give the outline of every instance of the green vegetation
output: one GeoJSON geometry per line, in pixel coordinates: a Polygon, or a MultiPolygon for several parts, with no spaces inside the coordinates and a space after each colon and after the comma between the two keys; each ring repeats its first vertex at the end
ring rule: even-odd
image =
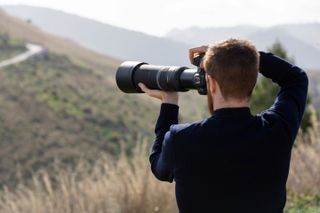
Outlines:
{"type": "MultiPolygon", "coordinates": [[[[0,69],[0,184],[0,212],[83,212],[176,212],[173,184],[158,183],[150,173],[147,155],[156,117],[159,107],[142,95],[125,95],[116,88],[114,81],[114,74],[118,61],[84,49],[67,40],[54,37],[40,32],[31,25],[6,16],[0,12],[0,32],[10,33],[9,43],[13,44],[17,42],[21,45],[28,41],[41,44],[49,49],[48,59],[32,59],[18,65],[0,69]],[[147,145],[140,147],[141,141],[146,141],[147,145]]],[[[320,167],[319,150],[320,136],[318,128],[314,130],[303,135],[299,134],[293,154],[288,186],[294,193],[289,193],[286,212],[319,212],[319,181],[320,167]],[[309,191],[311,193],[298,193],[309,191]]],[[[188,122],[206,116],[205,97],[189,91],[181,96],[182,122],[188,122]],[[198,107],[202,101],[204,106],[198,107]]],[[[14,45],[7,49],[1,49],[0,55],[9,54],[14,45]]],[[[260,92],[265,92],[265,97],[260,99],[264,101],[268,96],[268,90],[261,89],[260,92]]],[[[263,102],[264,108],[268,104],[263,102]]]]}
{"type": "Polygon", "coordinates": [[[53,168],[56,161],[63,167],[71,166],[81,159],[93,163],[98,159],[99,155],[104,153],[119,154],[121,144],[126,141],[127,152],[130,153],[132,147],[135,143],[132,138],[145,137],[151,139],[158,108],[151,104],[140,102],[136,95],[124,95],[105,77],[89,69],[76,65],[66,56],[49,53],[47,59],[30,59],[25,62],[0,70],[0,100],[1,104],[0,111],[0,167],[0,185],[15,186],[19,178],[29,180],[32,174],[43,169],[53,168]]]}
{"type": "MultiPolygon", "coordinates": [[[[44,170],[40,173],[33,175],[31,184],[26,185],[23,181],[14,189],[9,189],[5,188],[0,194],[0,212],[11,213],[27,213],[31,212],[48,213],[85,213],[89,212],[96,213],[101,212],[114,213],[118,212],[133,213],[144,213],[155,212],[172,213],[177,212],[174,190],[174,184],[170,184],[156,180],[150,170],[148,159],[148,142],[140,142],[134,147],[132,155],[128,156],[124,151],[119,158],[105,154],[100,156],[99,160],[93,165],[83,161],[77,162],[77,166],[71,171],[58,166],[54,168],[55,176],[51,178],[48,170],[44,170]]],[[[310,193],[306,194],[302,193],[299,194],[290,190],[288,196],[285,213],[316,213],[320,212],[320,199],[319,195],[310,193]]],[[[320,140],[318,139],[317,144],[320,145],[320,140]]],[[[306,143],[300,143],[305,147],[306,143]]],[[[303,172],[308,173],[308,169],[303,172]]],[[[302,158],[297,159],[301,162],[302,158]]]]}
{"type": "Polygon", "coordinates": [[[290,191],[289,191],[287,199],[288,199],[288,203],[286,206],[286,213],[316,213],[320,212],[320,195],[318,194],[314,194],[310,193],[306,194],[302,193],[297,193],[290,191]]]}
{"type": "Polygon", "coordinates": [[[8,35],[6,34],[0,34],[0,61],[8,59],[16,55],[25,51],[26,49],[24,43],[21,42],[21,41],[14,39],[10,39],[8,35]]]}
{"type": "Polygon", "coordinates": [[[22,183],[15,190],[5,189],[0,195],[0,212],[5,213],[32,213],[34,212],[43,213],[145,213],[156,212],[169,213],[177,212],[177,209],[174,194],[174,184],[162,183],[156,180],[151,173],[147,159],[148,143],[140,143],[134,149],[133,156],[129,156],[124,153],[117,159],[111,156],[105,155],[95,164],[91,165],[86,162],[80,161],[72,172],[60,168],[56,170],[54,178],[50,178],[48,173],[44,171],[37,175],[33,175],[33,183],[27,186],[22,183]]]}
{"type": "Polygon", "coordinates": [[[309,90],[310,94],[312,97],[312,102],[314,105],[317,110],[318,108],[318,116],[320,116],[320,80],[320,70],[308,70],[309,82],[309,90]]]}

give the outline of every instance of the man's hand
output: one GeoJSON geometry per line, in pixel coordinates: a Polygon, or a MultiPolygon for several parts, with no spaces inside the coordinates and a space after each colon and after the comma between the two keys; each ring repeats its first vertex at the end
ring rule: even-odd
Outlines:
{"type": "Polygon", "coordinates": [[[178,101],[179,97],[178,96],[178,92],[167,92],[159,90],[152,90],[146,87],[143,83],[139,83],[138,85],[141,89],[141,90],[147,94],[151,97],[153,97],[161,100],[163,104],[164,103],[168,103],[171,104],[178,105],[178,101]]]}
{"type": "MultiPolygon", "coordinates": [[[[143,83],[139,83],[138,85],[141,89],[144,92],[150,96],[161,100],[163,104],[164,103],[168,103],[178,105],[178,98],[179,100],[178,93],[176,92],[168,92],[157,90],[152,90],[146,87],[143,83]]],[[[189,49],[189,59],[191,63],[193,63],[193,59],[198,55],[206,52],[208,48],[207,44],[202,46],[189,49]]]]}
{"type": "Polygon", "coordinates": [[[208,49],[208,45],[204,45],[202,46],[189,49],[189,59],[191,63],[192,65],[193,63],[193,61],[196,56],[201,54],[206,53],[207,49],[208,49]]]}

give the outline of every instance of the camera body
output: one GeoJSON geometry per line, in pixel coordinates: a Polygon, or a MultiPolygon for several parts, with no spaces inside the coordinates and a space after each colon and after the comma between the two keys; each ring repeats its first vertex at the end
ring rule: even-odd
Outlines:
{"type": "Polygon", "coordinates": [[[116,75],[116,82],[119,89],[126,93],[143,93],[137,83],[144,83],[147,87],[151,89],[155,89],[167,91],[178,91],[183,92],[187,91],[191,89],[196,89],[200,95],[207,95],[206,77],[205,77],[206,73],[200,66],[203,56],[203,54],[194,58],[193,64],[198,67],[195,69],[190,69],[186,67],[168,66],[150,65],[146,63],[142,62],[126,61],[121,64],[117,70],[116,75]]]}

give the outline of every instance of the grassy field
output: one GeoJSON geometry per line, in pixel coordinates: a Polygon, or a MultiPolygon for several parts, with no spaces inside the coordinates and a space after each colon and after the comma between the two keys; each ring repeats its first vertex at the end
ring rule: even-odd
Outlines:
{"type": "Polygon", "coordinates": [[[25,45],[24,43],[20,41],[15,39],[11,39],[8,35],[4,34],[0,34],[0,61],[2,61],[10,58],[26,51],[25,45]]]}
{"type": "MultiPolygon", "coordinates": [[[[165,183],[157,181],[150,172],[149,165],[147,158],[148,148],[148,141],[141,139],[134,148],[133,155],[129,156],[123,152],[118,159],[108,155],[101,156],[100,160],[92,167],[86,162],[80,161],[77,165],[76,169],[70,170],[64,170],[58,169],[54,178],[50,178],[48,171],[44,170],[33,175],[32,181],[32,185],[25,185],[22,181],[13,191],[5,187],[0,194],[0,212],[9,213],[85,213],[89,212],[96,213],[102,212],[107,213],[139,213],[162,212],[166,213],[177,212],[174,194],[174,184],[165,183]]],[[[313,139],[311,143],[305,143],[301,137],[296,141],[297,145],[293,152],[293,161],[288,185],[289,189],[288,195],[288,199],[285,212],[290,213],[316,213],[320,212],[320,186],[316,177],[320,174],[319,159],[317,155],[312,154],[320,152],[320,146],[319,133],[310,133],[309,137],[318,137],[313,139]],[[300,165],[309,165],[312,161],[312,166],[302,167],[300,165]],[[315,150],[311,153],[305,150],[315,150]],[[305,191],[299,193],[295,190],[305,191]],[[298,161],[302,163],[297,164],[298,161]]]]}
{"type": "MultiPolygon", "coordinates": [[[[48,49],[48,58],[31,60],[0,70],[0,212],[40,212],[53,212],[57,213],[68,212],[177,212],[174,196],[174,185],[159,182],[151,175],[147,157],[159,106],[144,95],[127,95],[120,92],[115,85],[114,76],[119,60],[92,52],[68,40],[47,34],[28,23],[6,15],[0,11],[0,35],[9,35],[11,47],[0,46],[0,57],[6,58],[19,52],[25,42],[39,43],[48,49]]],[[[319,128],[316,124],[309,132],[303,135],[299,134],[293,151],[291,169],[288,182],[289,193],[286,212],[319,212],[320,174],[320,137],[319,128]]],[[[182,95],[181,102],[181,122],[196,120],[207,116],[204,96],[200,96],[191,91],[182,95]],[[196,109],[191,103],[201,107],[196,109]]]]}
{"type": "MultiPolygon", "coordinates": [[[[67,165],[74,165],[78,160],[83,159],[91,163],[95,162],[97,157],[106,153],[119,154],[121,146],[125,143],[128,153],[135,142],[127,139],[143,137],[151,138],[159,107],[154,101],[143,95],[128,95],[120,92],[116,86],[114,78],[116,68],[120,61],[107,56],[101,55],[81,47],[69,40],[53,36],[43,32],[31,24],[7,15],[0,11],[0,35],[7,37],[8,43],[14,44],[18,41],[20,45],[30,42],[42,45],[47,49],[49,54],[47,59],[37,60],[29,60],[17,65],[8,67],[0,70],[0,99],[1,103],[0,112],[0,153],[2,157],[0,161],[0,186],[16,187],[18,179],[31,179],[32,174],[44,168],[48,169],[52,177],[53,164],[58,161],[62,168],[67,165]]],[[[189,107],[182,107],[181,117],[183,122],[199,119],[204,115],[205,107],[205,98],[191,92],[182,95],[181,105],[189,107]],[[199,110],[190,107],[190,102],[196,102],[203,101],[203,108],[199,110]]],[[[7,56],[11,50],[13,55],[14,45],[9,48],[0,47],[0,53],[7,56]]]]}
{"type": "Polygon", "coordinates": [[[74,64],[65,56],[49,53],[48,58],[43,60],[35,59],[5,68],[0,70],[0,100],[1,104],[0,111],[0,152],[1,156],[0,163],[0,185],[15,186],[17,181],[15,174],[18,169],[22,178],[30,179],[31,174],[43,168],[52,168],[54,161],[60,161],[62,165],[74,165],[80,159],[85,159],[90,162],[94,162],[97,157],[105,152],[110,154],[119,155],[121,145],[125,140],[128,153],[135,142],[129,143],[128,138],[143,137],[151,138],[153,127],[158,109],[152,103],[148,104],[139,103],[136,97],[131,95],[124,98],[117,89],[110,85],[105,77],[89,69],[74,64]],[[140,105],[133,110],[129,108],[140,105]]]}

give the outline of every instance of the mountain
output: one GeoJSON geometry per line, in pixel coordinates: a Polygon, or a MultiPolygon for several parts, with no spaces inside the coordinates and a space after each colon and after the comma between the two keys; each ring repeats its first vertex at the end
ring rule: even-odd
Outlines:
{"type": "MultiPolygon", "coordinates": [[[[107,79],[109,86],[114,89],[111,91],[116,91],[115,96],[123,98],[132,97],[147,104],[157,108],[158,104],[143,95],[129,95],[121,93],[116,87],[115,78],[116,69],[125,58],[120,59],[116,59],[112,53],[114,52],[112,48],[103,50],[109,54],[98,53],[90,48],[84,48],[85,44],[78,42],[74,42],[73,36],[78,34],[78,32],[70,34],[69,37],[65,37],[57,36],[47,32],[42,28],[34,24],[27,20],[14,17],[0,11],[1,18],[0,25],[0,30],[10,34],[14,38],[18,38],[35,43],[39,43],[48,48],[55,53],[67,55],[73,62],[94,70],[107,79]]],[[[124,49],[133,45],[133,55],[131,60],[146,61],[152,64],[152,59],[148,60],[136,53],[140,51],[144,54],[146,49],[155,47],[153,42],[159,41],[163,41],[163,39],[114,27],[109,26],[113,29],[118,29],[122,32],[123,36],[128,37],[127,40],[116,44],[120,48],[124,49]],[[131,32],[139,38],[137,41],[126,34],[127,32],[131,32]],[[130,40],[134,40],[133,42],[127,43],[130,40]],[[141,34],[144,37],[139,37],[141,34]],[[150,43],[145,43],[146,40],[150,43]],[[145,38],[145,40],[140,38],[145,38]]],[[[205,100],[203,96],[200,96],[194,91],[181,94],[181,116],[184,121],[188,121],[201,118],[206,115],[205,100]],[[189,105],[190,101],[197,103],[203,103],[204,107],[200,109],[189,105]]],[[[180,50],[174,46],[176,42],[171,46],[172,41],[165,40],[160,46],[168,51],[161,53],[156,50],[157,56],[153,64],[178,65],[189,64],[188,59],[188,45],[182,45],[184,50],[180,53],[174,52],[180,50]],[[181,62],[177,62],[181,59],[181,62]]],[[[66,20],[55,17],[61,21],[57,23],[63,26],[71,19],[76,22],[80,20],[94,25],[105,26],[105,25],[97,22],[91,21],[87,19],[53,10],[48,9],[44,9],[45,12],[38,16],[40,20],[49,18],[50,11],[58,15],[64,16],[66,20]]],[[[44,8],[20,6],[4,7],[10,8],[34,9],[39,12],[44,8]]],[[[103,37],[100,45],[104,46],[104,43],[113,43],[103,37]]],[[[84,33],[91,32],[91,24],[88,28],[84,33]]],[[[70,23],[66,26],[72,27],[73,23],[70,23]]],[[[150,53],[150,57],[156,57],[150,53]]],[[[114,35],[117,37],[122,35],[114,35]]],[[[147,53],[146,57],[149,57],[147,53]]]]}
{"type": "Polygon", "coordinates": [[[46,34],[33,26],[17,19],[9,16],[0,11],[0,61],[4,60],[26,51],[25,44],[30,42],[38,44],[46,48],[47,54],[43,57],[36,57],[17,64],[0,68],[0,99],[1,103],[0,112],[0,188],[4,185],[13,186],[18,182],[17,178],[28,179],[33,174],[43,169],[51,171],[50,175],[54,175],[53,169],[57,166],[75,166],[80,159],[93,164],[102,153],[118,154],[123,144],[128,153],[138,137],[150,139],[158,108],[155,104],[136,95],[125,95],[116,88],[114,81],[114,74],[118,61],[111,58],[94,53],[78,46],[70,41],[46,34]]]}
{"type": "Polygon", "coordinates": [[[232,36],[237,37],[244,38],[260,29],[259,27],[251,26],[247,26],[225,27],[215,27],[209,28],[211,27],[205,28],[198,27],[194,26],[196,27],[192,27],[185,29],[174,29],[170,31],[166,34],[166,37],[171,39],[174,40],[178,40],[187,44],[200,45],[214,42],[222,40],[232,36]]]}
{"type": "Polygon", "coordinates": [[[124,29],[95,21],[74,15],[55,10],[43,8],[27,6],[1,6],[5,11],[10,14],[26,20],[46,31],[63,37],[71,39],[85,47],[104,54],[111,55],[122,60],[128,60],[143,61],[154,64],[177,65],[184,65],[188,64],[187,53],[189,46],[182,43],[137,32],[124,29]]]}
{"type": "Polygon", "coordinates": [[[320,23],[314,22],[316,23],[302,24],[301,24],[281,25],[282,28],[293,36],[301,40],[302,40],[310,45],[311,45],[319,50],[320,50],[320,23]]]}
{"type": "Polygon", "coordinates": [[[25,6],[1,6],[4,10],[13,15],[28,21],[46,31],[72,40],[86,47],[104,54],[110,55],[123,60],[129,60],[144,61],[155,64],[180,65],[188,65],[187,54],[188,48],[192,46],[215,42],[230,37],[238,37],[251,40],[256,44],[259,49],[266,50],[277,40],[279,40],[295,60],[297,64],[306,69],[320,69],[320,34],[320,23],[294,24],[269,27],[244,26],[226,27],[210,27],[206,28],[192,27],[185,29],[175,29],[171,31],[164,37],[157,37],[137,32],[124,29],[95,21],[74,15],[55,10],[37,7],[25,6]]]}
{"type": "Polygon", "coordinates": [[[281,42],[291,56],[292,55],[298,65],[306,69],[320,69],[320,23],[309,23],[307,24],[302,24],[282,25],[270,27],[239,26],[234,27],[208,28],[193,27],[185,29],[175,29],[167,33],[166,37],[175,40],[183,42],[192,45],[197,45],[211,43],[231,37],[237,37],[250,40],[255,43],[260,50],[266,50],[277,40],[281,42]]]}
{"type": "MultiPolygon", "coordinates": [[[[0,10],[0,61],[4,60],[26,51],[25,46],[28,42],[40,45],[46,49],[48,56],[41,58],[35,58],[10,66],[0,68],[0,156],[0,188],[4,185],[14,186],[18,182],[17,178],[27,179],[44,168],[54,176],[55,167],[75,166],[81,159],[85,162],[92,163],[105,153],[117,155],[122,150],[131,153],[131,147],[142,140],[152,140],[154,126],[159,110],[159,104],[144,95],[122,93],[116,86],[114,78],[117,67],[121,61],[82,47],[70,40],[52,35],[42,31],[37,27],[27,22],[6,14],[0,10]]],[[[205,102],[199,95],[189,92],[181,96],[181,116],[185,122],[201,118],[204,107],[200,109],[191,107],[189,102],[205,102]]]]}
{"type": "MultiPolygon", "coordinates": [[[[320,49],[315,48],[315,45],[303,41],[292,35],[283,28],[279,26],[280,27],[275,27],[267,29],[260,30],[256,32],[249,35],[248,39],[255,43],[258,49],[263,50],[267,50],[273,43],[269,41],[273,41],[277,40],[280,41],[288,52],[289,56],[293,57],[296,64],[306,69],[319,68],[320,64],[319,57],[320,59],[320,49]]],[[[319,29],[320,32],[320,26],[319,29]]]]}

